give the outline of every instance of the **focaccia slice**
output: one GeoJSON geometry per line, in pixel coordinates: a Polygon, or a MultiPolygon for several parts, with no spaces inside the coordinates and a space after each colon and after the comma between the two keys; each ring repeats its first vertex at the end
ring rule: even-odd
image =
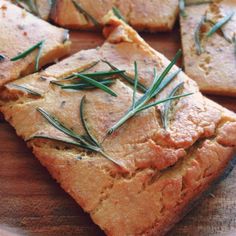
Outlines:
{"type": "MultiPolygon", "coordinates": [[[[169,31],[173,28],[178,12],[178,0],[168,0],[164,1],[160,0],[149,1],[143,0],[115,0],[117,1],[109,0],[100,1],[84,0],[75,0],[84,11],[90,15],[101,25],[103,24],[102,19],[105,14],[114,7],[118,8],[126,21],[136,29],[140,31],[148,31],[152,32],[161,31],[169,31]]],[[[89,17],[81,11],[78,10],[74,5],[72,0],[57,0],[53,6],[52,9],[51,17],[54,22],[59,25],[67,28],[80,29],[91,29],[96,27],[89,17]]]]}
{"type": "MultiPolygon", "coordinates": [[[[121,70],[125,70],[125,75],[134,78],[134,61],[137,61],[139,82],[144,86],[149,87],[153,80],[153,67],[159,75],[169,63],[168,59],[150,47],[131,27],[112,16],[108,16],[105,20],[104,34],[107,38],[106,42],[99,48],[82,51],[48,68],[43,72],[28,76],[5,86],[0,93],[1,102],[0,110],[15,129],[18,135],[24,139],[33,150],[35,155],[61,185],[78,203],[107,234],[116,236],[125,235],[164,235],[183,215],[195,199],[199,197],[224,170],[235,152],[236,115],[222,107],[202,96],[195,82],[181,72],[160,93],[154,100],[165,98],[176,85],[183,82],[182,93],[194,92],[194,94],[175,101],[172,107],[168,127],[164,128],[161,117],[162,105],[150,108],[133,117],[111,135],[107,135],[107,130],[123,116],[132,104],[133,88],[123,77],[116,77],[115,81],[110,88],[119,96],[115,97],[99,89],[73,91],[62,89],[54,83],[76,72],[83,71],[89,73],[110,70],[104,59],[121,70]],[[104,151],[121,165],[117,165],[100,154],[76,147],[70,144],[73,140],[52,125],[39,113],[37,109],[43,109],[76,134],[85,135],[84,125],[81,120],[80,106],[82,98],[84,99],[83,118],[90,132],[102,146],[104,151]],[[64,141],[55,141],[56,138],[64,141]]],[[[176,65],[172,70],[171,74],[178,70],[176,65]]],[[[143,92],[139,91],[136,96],[141,96],[143,92]]]]}
{"type": "Polygon", "coordinates": [[[236,96],[236,54],[235,50],[236,40],[236,1],[228,0],[221,1],[215,1],[215,3],[194,5],[187,6],[185,10],[187,17],[181,17],[181,33],[184,56],[184,65],[186,74],[196,81],[203,92],[222,95],[232,96],[236,96]],[[207,32],[211,29],[214,24],[233,14],[235,12],[227,23],[209,37],[206,36],[207,32]],[[205,22],[199,29],[199,25],[205,15],[205,22]],[[201,47],[201,52],[196,48],[201,47]]]}
{"type": "Polygon", "coordinates": [[[1,55],[0,62],[0,86],[10,81],[34,72],[35,68],[36,58],[39,52],[39,48],[37,48],[21,59],[12,62],[11,59],[31,48],[40,42],[44,41],[39,59],[39,68],[60,58],[69,53],[70,45],[68,38],[68,31],[64,29],[56,27],[38,18],[9,2],[4,0],[0,0],[0,55],[1,55]]]}

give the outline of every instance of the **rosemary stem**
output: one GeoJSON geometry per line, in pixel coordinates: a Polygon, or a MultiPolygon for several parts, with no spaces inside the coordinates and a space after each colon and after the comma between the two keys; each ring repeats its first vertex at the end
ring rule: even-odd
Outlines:
{"type": "Polygon", "coordinates": [[[119,161],[115,160],[106,153],[101,149],[99,152],[99,153],[110,161],[117,165],[119,167],[126,171],[128,171],[127,168],[122,165],[119,161]]]}
{"type": "Polygon", "coordinates": [[[136,109],[134,109],[128,112],[114,125],[109,129],[107,133],[108,135],[112,133],[121,126],[129,119],[133,116],[135,115],[136,111],[136,109]]]}

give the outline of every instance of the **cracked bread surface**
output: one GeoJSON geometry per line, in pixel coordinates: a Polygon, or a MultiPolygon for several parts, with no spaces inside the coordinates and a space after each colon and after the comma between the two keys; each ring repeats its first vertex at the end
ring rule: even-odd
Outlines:
{"type": "Polygon", "coordinates": [[[201,90],[206,93],[230,96],[236,96],[236,63],[235,44],[234,40],[236,39],[236,14],[219,30],[210,37],[205,37],[204,35],[212,26],[212,22],[216,23],[223,19],[226,16],[236,11],[236,2],[231,0],[223,0],[208,4],[210,3],[205,4],[186,6],[186,11],[187,17],[181,17],[181,32],[182,44],[184,55],[184,61],[185,73],[197,82],[201,90]],[[201,28],[200,41],[203,52],[199,55],[196,49],[194,36],[198,25],[205,14],[208,21],[201,28]]]}
{"type": "Polygon", "coordinates": [[[0,52],[4,57],[4,59],[0,61],[0,86],[8,82],[19,78],[35,71],[35,62],[38,51],[38,49],[36,49],[25,57],[16,61],[11,61],[12,58],[25,51],[45,39],[45,41],[39,63],[40,68],[45,65],[53,62],[57,59],[61,58],[69,53],[70,43],[66,38],[67,31],[65,29],[56,27],[38,18],[9,2],[4,0],[0,0],[0,21],[1,25],[0,30],[0,52]]]}
{"type": "MultiPolygon", "coordinates": [[[[103,24],[102,18],[108,13],[108,11],[114,7],[118,8],[129,24],[136,29],[140,31],[148,31],[152,32],[161,31],[169,31],[173,28],[178,12],[178,0],[167,0],[163,1],[159,0],[148,1],[144,0],[102,0],[98,1],[84,0],[77,0],[81,7],[85,10],[96,19],[98,23],[103,24]]],[[[80,29],[90,29],[94,28],[93,23],[87,19],[85,15],[79,12],[74,6],[73,2],[70,0],[58,0],[54,5],[52,9],[51,17],[54,22],[59,25],[67,28],[80,29]]]]}
{"type": "MultiPolygon", "coordinates": [[[[171,115],[171,120],[167,130],[163,128],[160,116],[161,106],[149,109],[132,118],[114,133],[103,141],[103,146],[106,152],[115,159],[122,161],[129,171],[125,172],[99,154],[86,152],[68,145],[47,140],[33,140],[27,143],[32,148],[35,155],[61,185],[78,203],[108,235],[164,235],[175,222],[179,220],[182,214],[192,201],[200,195],[220,174],[225,168],[235,152],[236,115],[201,95],[195,82],[190,79],[181,71],[176,78],[155,99],[163,98],[180,82],[184,82],[183,92],[194,92],[193,96],[182,98],[177,101],[171,115]]],[[[54,65],[39,73],[22,78],[13,83],[27,87],[43,95],[37,98],[11,87],[9,83],[0,93],[0,109],[6,118],[16,130],[17,134],[26,140],[34,134],[44,134],[57,137],[66,138],[62,133],[48,124],[42,116],[36,111],[36,107],[41,107],[54,115],[66,125],[79,134],[84,133],[79,114],[79,105],[82,97],[86,94],[85,111],[85,117],[94,136],[100,141],[104,139],[107,129],[119,119],[128,109],[132,101],[133,88],[120,78],[111,87],[118,95],[117,99],[99,90],[74,92],[62,90],[57,86],[50,84],[50,80],[57,80],[74,72],[82,70],[98,60],[105,59],[121,69],[125,69],[130,76],[134,76],[133,62],[137,61],[139,72],[139,81],[148,87],[151,83],[153,78],[153,67],[157,67],[158,74],[168,65],[169,61],[161,54],[157,52],[144,42],[132,28],[109,15],[105,20],[104,34],[108,40],[99,48],[82,51],[54,65]]],[[[110,69],[101,61],[89,71],[100,71],[110,69]]],[[[179,68],[174,67],[172,72],[179,68]]]]}

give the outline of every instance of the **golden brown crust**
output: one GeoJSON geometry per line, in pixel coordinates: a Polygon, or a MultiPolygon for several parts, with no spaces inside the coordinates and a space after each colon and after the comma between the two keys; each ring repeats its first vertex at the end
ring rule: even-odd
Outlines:
{"type": "Polygon", "coordinates": [[[64,29],[55,27],[44,21],[39,19],[22,9],[4,0],[0,0],[0,20],[1,24],[0,31],[0,50],[5,59],[0,61],[0,86],[10,81],[31,73],[35,71],[35,58],[39,50],[35,50],[24,58],[14,62],[10,60],[12,58],[23,52],[43,40],[45,40],[39,65],[39,68],[55,60],[64,56],[69,53],[69,48],[70,44],[68,40],[65,40],[66,32],[64,29]]]}
{"type": "MultiPolygon", "coordinates": [[[[114,6],[118,8],[126,19],[129,24],[137,30],[142,31],[156,32],[161,31],[169,31],[173,28],[178,12],[178,0],[168,0],[164,2],[160,0],[151,1],[141,0],[119,0],[113,1],[109,0],[97,1],[96,2],[89,0],[79,0],[79,4],[103,26],[102,17],[108,13],[108,12],[114,6]]],[[[64,27],[74,29],[95,29],[94,25],[82,14],[77,11],[71,1],[64,0],[56,1],[56,2],[52,10],[51,15],[52,20],[57,24],[64,27]]]]}
{"type": "MultiPolygon", "coordinates": [[[[148,46],[140,36],[130,27],[110,15],[104,19],[106,27],[104,30],[107,40],[101,48],[82,51],[63,61],[48,68],[44,71],[14,82],[34,90],[42,94],[42,98],[34,98],[28,94],[14,90],[8,84],[0,95],[0,109],[4,114],[5,118],[15,127],[17,134],[21,136],[26,140],[34,134],[44,134],[59,138],[67,138],[63,133],[54,128],[34,109],[41,106],[56,117],[75,132],[80,134],[84,132],[80,119],[79,106],[82,97],[86,94],[86,101],[84,111],[91,132],[102,144],[105,151],[115,159],[122,162],[129,171],[125,172],[99,154],[87,152],[69,145],[47,140],[37,139],[28,142],[35,155],[61,185],[83,208],[102,229],[109,235],[117,236],[122,235],[163,235],[180,218],[186,207],[212,183],[225,168],[235,151],[236,144],[234,139],[236,115],[202,96],[199,92],[195,82],[188,78],[184,73],[180,73],[161,93],[156,99],[165,98],[177,83],[184,82],[183,92],[195,92],[193,96],[178,100],[172,112],[172,118],[168,128],[164,130],[160,117],[161,106],[149,109],[132,118],[110,136],[104,139],[108,128],[113,124],[126,112],[132,101],[132,87],[119,78],[111,87],[119,96],[115,98],[100,90],[69,92],[50,84],[50,80],[55,80],[81,70],[92,63],[104,58],[133,77],[134,73],[133,62],[137,60],[139,71],[139,81],[146,86],[150,85],[153,79],[153,66],[157,67],[158,74],[166,67],[169,62],[165,57],[148,46]]],[[[100,62],[89,71],[99,71],[109,69],[104,63],[100,62]]],[[[179,69],[174,66],[173,71],[179,69]]]]}

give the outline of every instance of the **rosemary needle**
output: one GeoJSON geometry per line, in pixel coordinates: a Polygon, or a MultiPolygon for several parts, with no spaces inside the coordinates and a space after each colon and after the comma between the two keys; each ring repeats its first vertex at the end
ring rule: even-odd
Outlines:
{"type": "Polygon", "coordinates": [[[134,109],[135,106],[136,96],[138,81],[138,72],[137,63],[135,60],[134,65],[135,76],[134,79],[134,84],[133,95],[132,108],[134,109]]]}
{"type": "Polygon", "coordinates": [[[41,97],[42,95],[41,94],[30,89],[21,85],[13,84],[9,84],[8,86],[21,90],[26,92],[27,93],[32,95],[35,96],[41,97]]]}
{"type": "Polygon", "coordinates": [[[18,5],[22,7],[26,10],[34,14],[35,15],[39,16],[39,13],[35,0],[15,0],[15,1],[18,5]],[[26,5],[27,7],[27,8],[25,7],[26,5]]]}
{"type": "MultiPolygon", "coordinates": [[[[67,85],[58,83],[55,82],[55,84],[59,86],[63,89],[81,90],[92,89],[96,88],[96,87],[88,83],[84,83],[70,84],[65,84],[67,85]]],[[[99,82],[105,85],[110,85],[114,83],[114,80],[113,80],[110,79],[101,81],[99,82]]]]}
{"type": "Polygon", "coordinates": [[[119,9],[115,7],[112,7],[112,10],[115,16],[119,19],[125,22],[126,24],[127,22],[123,16],[122,15],[119,9]]]}
{"type": "Polygon", "coordinates": [[[197,26],[195,31],[194,34],[194,40],[197,53],[199,55],[201,54],[203,50],[202,51],[200,36],[201,29],[202,25],[206,22],[206,16],[204,15],[201,19],[201,20],[197,26]]]}
{"type": "Polygon", "coordinates": [[[168,101],[171,100],[191,95],[193,93],[190,93],[182,95],[177,96],[169,97],[165,99],[150,103],[148,103],[151,99],[155,97],[161,90],[160,87],[162,84],[167,75],[181,55],[181,50],[179,50],[174,58],[162,73],[160,76],[157,76],[156,70],[154,67],[154,79],[152,84],[145,93],[142,97],[137,100],[120,120],[108,130],[107,135],[111,134],[117,129],[121,126],[129,119],[138,113],[149,108],[168,101]]]}
{"type": "Polygon", "coordinates": [[[234,16],[234,12],[231,12],[231,13],[227,15],[219,21],[206,33],[206,37],[210,37],[211,36],[224,25],[229,21],[230,21],[233,16],[234,16]]]}
{"type": "MultiPolygon", "coordinates": [[[[129,84],[134,85],[134,79],[130,77],[126,74],[125,73],[121,73],[120,76],[121,77],[129,83],[129,84]]],[[[139,81],[137,84],[137,88],[141,90],[142,92],[146,92],[147,88],[142,84],[139,81]]],[[[102,60],[102,62],[106,63],[110,68],[116,71],[118,70],[118,71],[120,70],[109,62],[105,60],[102,60]]]]}
{"type": "Polygon", "coordinates": [[[181,16],[186,17],[187,17],[187,15],[185,11],[185,0],[179,0],[179,7],[181,16]]]}
{"type": "Polygon", "coordinates": [[[4,60],[5,60],[5,56],[2,54],[0,54],[0,62],[4,60]]]}
{"type": "MultiPolygon", "coordinates": [[[[98,61],[100,60],[96,61],[92,63],[91,63],[86,67],[80,71],[76,73],[82,73],[92,68],[97,65],[100,61],[98,61]]],[[[58,79],[58,81],[65,81],[74,80],[75,78],[74,72],[73,74],[71,74],[61,79],[58,79]]],[[[51,83],[54,83],[54,81],[51,81],[51,83]]]]}
{"type": "Polygon", "coordinates": [[[16,61],[20,59],[24,58],[29,54],[35,50],[38,49],[38,52],[35,59],[35,71],[38,71],[39,69],[39,62],[42,52],[42,51],[44,44],[45,41],[43,40],[41,41],[28,49],[22,53],[21,53],[18,55],[12,58],[11,57],[11,61],[16,61]]]}
{"type": "MultiPolygon", "coordinates": [[[[164,129],[167,129],[168,125],[168,121],[170,109],[171,108],[172,100],[167,101],[164,105],[164,111],[162,115],[162,120],[164,129]]],[[[183,81],[182,83],[178,84],[170,93],[168,97],[172,97],[176,96],[179,90],[183,87],[184,83],[183,81]]]]}
{"type": "Polygon", "coordinates": [[[91,20],[92,23],[97,27],[101,26],[100,25],[98,21],[91,15],[85,10],[83,9],[79,3],[74,0],[72,0],[73,3],[76,9],[90,20],[91,20]]]}
{"type": "Polygon", "coordinates": [[[117,94],[115,92],[105,85],[104,84],[97,81],[96,80],[84,75],[80,74],[75,74],[75,76],[76,76],[82,80],[98,88],[111,95],[117,97],[117,94]]]}

